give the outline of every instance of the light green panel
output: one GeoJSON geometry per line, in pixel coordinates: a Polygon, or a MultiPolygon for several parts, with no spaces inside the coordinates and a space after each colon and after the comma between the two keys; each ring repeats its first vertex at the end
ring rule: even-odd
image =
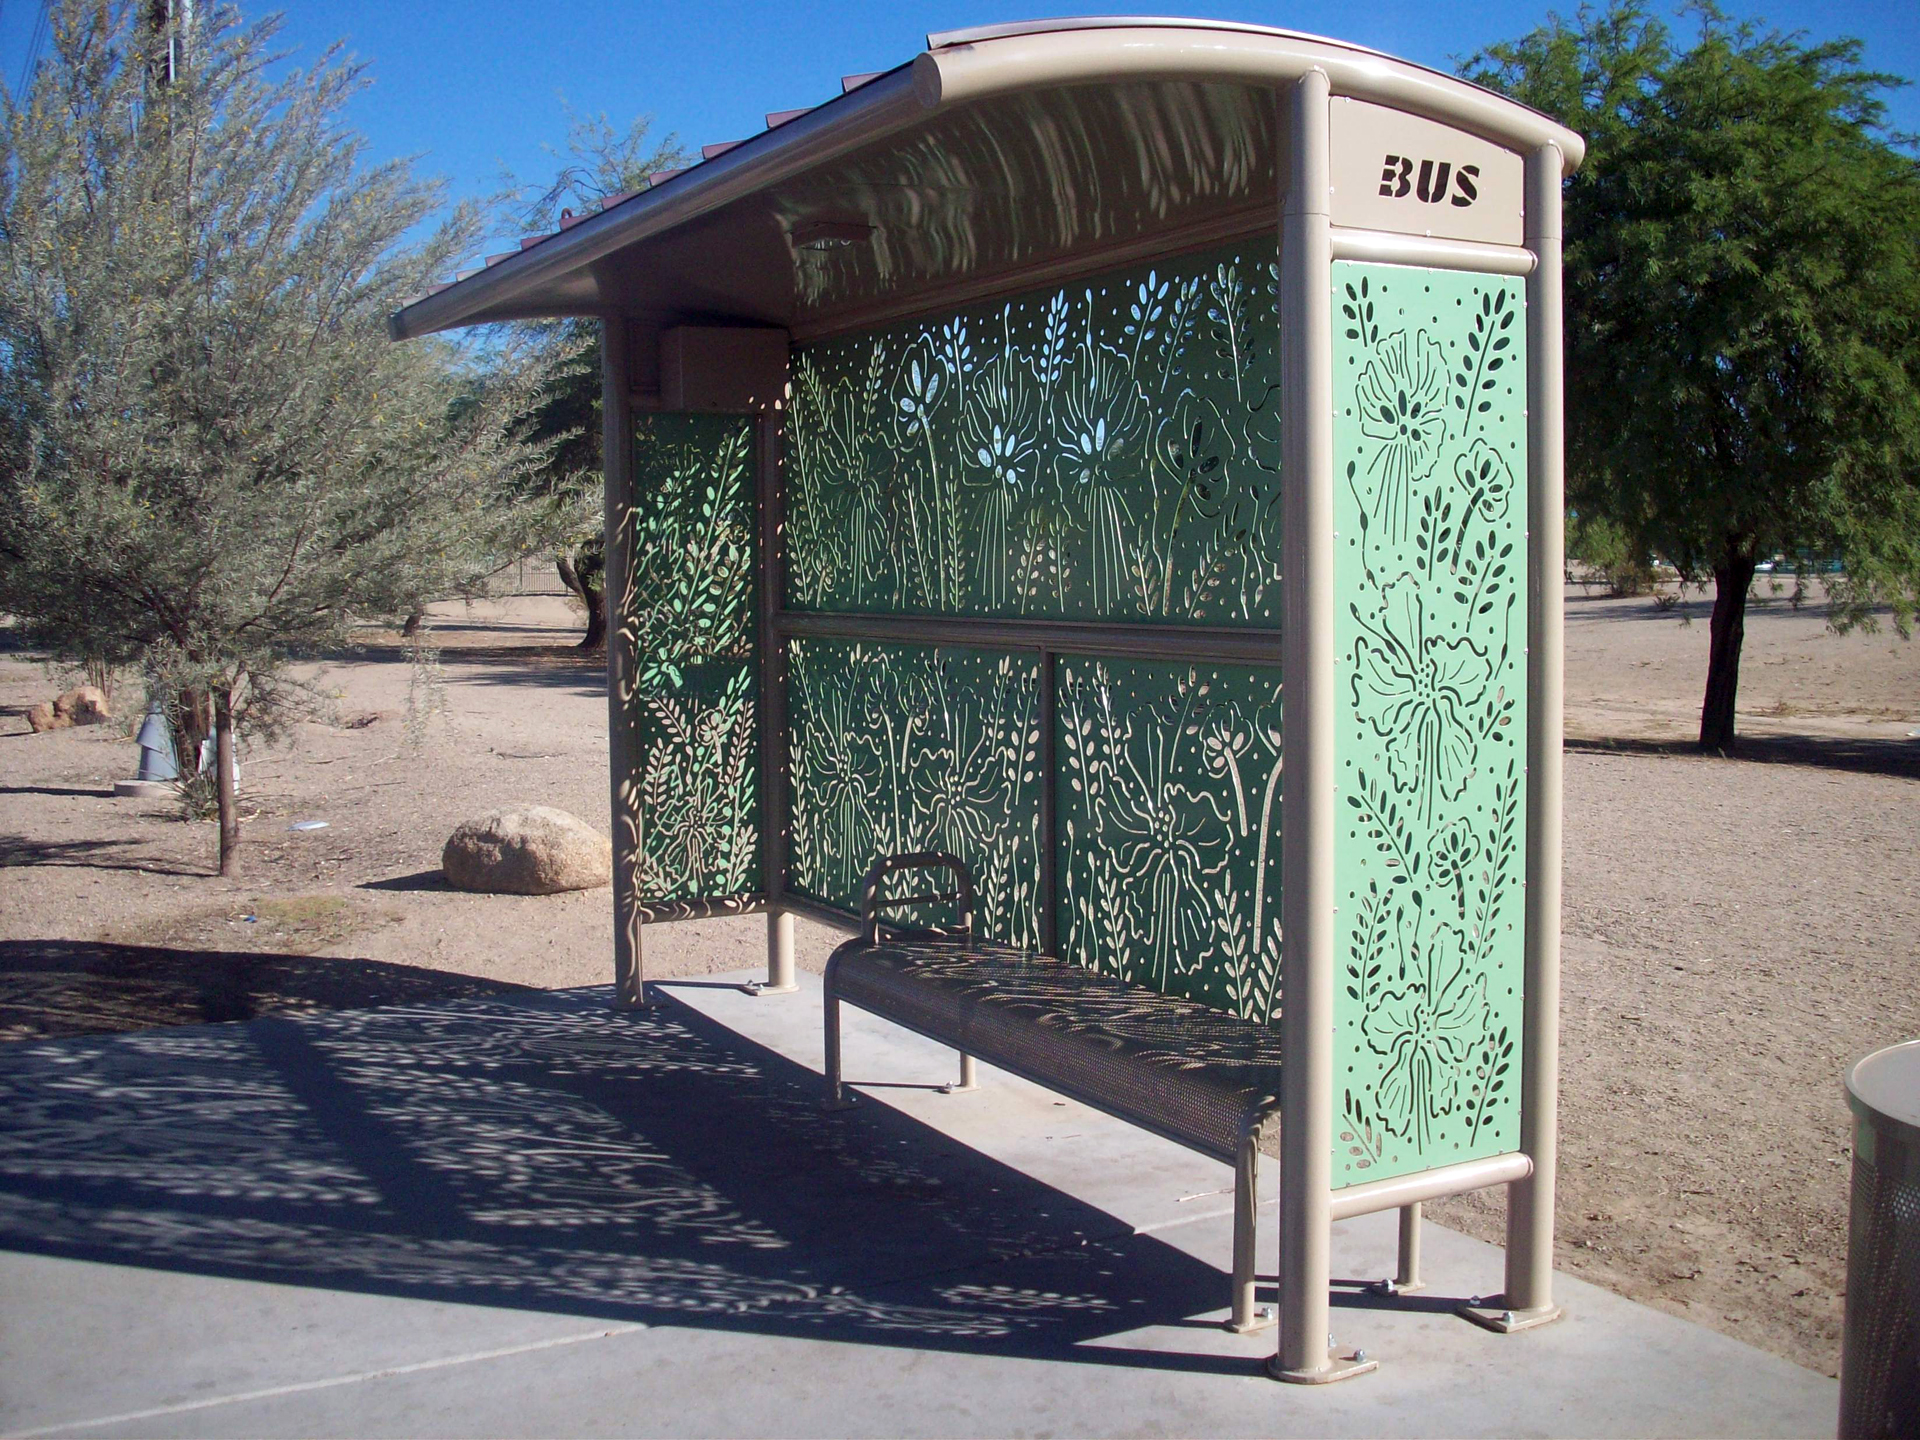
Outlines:
{"type": "Polygon", "coordinates": [[[1274,244],[1250,241],[901,326],[795,348],[785,448],[789,606],[796,609],[1278,625],[1280,612],[1279,373],[1274,244]]]}
{"type": "MultiPolygon", "coordinates": [[[[969,864],[978,890],[980,933],[1011,944],[1037,949],[1040,844],[1038,662],[1034,654],[806,639],[791,642],[788,695],[792,783],[790,885],[797,891],[842,909],[857,910],[860,884],[871,864],[886,855],[927,850],[946,850],[969,864]]],[[[921,917],[945,923],[944,914],[921,917]]]]}
{"type": "Polygon", "coordinates": [[[1333,266],[1338,689],[1337,952],[1334,1185],[1339,1187],[1517,1149],[1522,1032],[1527,624],[1525,305],[1521,280],[1340,261],[1333,266]]]}
{"type": "Polygon", "coordinates": [[[1058,793],[1060,938],[1065,959],[1263,1022],[1277,1017],[1280,999],[1281,687],[1278,669],[1062,658],[1056,662],[1056,743],[1061,781],[1058,793]]]}
{"type": "Polygon", "coordinates": [[[633,542],[632,573],[624,592],[612,597],[617,623],[633,645],[638,660],[631,693],[621,697],[632,715],[634,770],[616,795],[622,823],[636,842],[639,862],[638,900],[642,907],[667,901],[738,898],[762,886],[759,844],[755,517],[753,422],[746,417],[672,414],[636,417],[634,504],[626,518],[633,542]]]}

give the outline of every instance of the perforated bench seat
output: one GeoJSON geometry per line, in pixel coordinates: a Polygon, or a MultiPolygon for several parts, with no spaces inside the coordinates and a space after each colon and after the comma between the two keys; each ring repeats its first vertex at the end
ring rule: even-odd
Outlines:
{"type": "Polygon", "coordinates": [[[1281,1051],[1279,1030],[1049,957],[980,941],[887,938],[872,946],[858,939],[840,946],[828,964],[829,995],[1223,1162],[1233,1164],[1250,1133],[1264,1153],[1277,1155],[1281,1051]]]}
{"type": "Polygon", "coordinates": [[[837,948],[825,969],[824,992],[826,1080],[831,1103],[844,1104],[839,1007],[842,1000],[956,1049],[962,1054],[962,1089],[969,1088],[977,1058],[1234,1167],[1233,1275],[1229,1329],[1244,1332],[1265,1328],[1272,1314],[1256,1309],[1255,1225],[1259,1155],[1278,1153],[1281,1052],[1278,1030],[1052,958],[978,940],[972,931],[976,896],[965,864],[942,852],[885,857],[870,870],[862,886],[860,935],[837,948]],[[879,912],[931,903],[955,905],[959,924],[952,933],[881,930],[879,912]],[[881,891],[886,876],[900,870],[946,871],[955,881],[949,892],[887,898],[881,891]]]}

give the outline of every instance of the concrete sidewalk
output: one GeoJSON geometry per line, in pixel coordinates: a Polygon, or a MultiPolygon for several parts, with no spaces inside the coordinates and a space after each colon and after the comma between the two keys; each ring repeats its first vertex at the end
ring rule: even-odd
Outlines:
{"type": "MultiPolygon", "coordinates": [[[[1431,1225],[1424,1236],[1431,1291],[1389,1303],[1345,1285],[1335,1297],[1337,1338],[1382,1358],[1379,1373],[1320,1390],[1279,1386],[1258,1373],[1274,1337],[1225,1334],[1228,1170],[991,1070],[974,1095],[939,1095],[952,1056],[904,1032],[848,1011],[847,1065],[868,1103],[833,1115],[818,1106],[819,998],[811,980],[799,995],[754,998],[725,983],[668,983],[661,1011],[621,1016],[598,990],[10,1046],[0,1056],[0,1425],[10,1434],[244,1435],[663,1434],[1831,1435],[1837,1415],[1835,1383],[1711,1332],[1562,1277],[1566,1321],[1533,1333],[1497,1337],[1449,1314],[1461,1297],[1499,1288],[1499,1251],[1431,1225]]],[[[1336,1272],[1360,1282],[1392,1271],[1393,1221],[1385,1215],[1336,1227],[1336,1272]]],[[[1269,1206],[1261,1255],[1276,1249],[1269,1206]]]]}

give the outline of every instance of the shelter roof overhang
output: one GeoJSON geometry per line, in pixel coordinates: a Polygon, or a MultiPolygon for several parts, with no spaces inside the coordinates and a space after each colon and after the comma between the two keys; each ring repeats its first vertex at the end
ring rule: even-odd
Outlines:
{"type": "Polygon", "coordinates": [[[925,51],[897,69],[849,81],[845,94],[810,110],[769,115],[769,128],[738,144],[707,147],[703,161],[537,238],[407,305],[389,319],[396,340],[469,325],[528,318],[620,314],[660,324],[748,324],[816,335],[1276,228],[1288,144],[1276,91],[1316,67],[1328,75],[1332,93],[1419,115],[1521,153],[1556,145],[1569,175],[1585,154],[1582,138],[1542,114],[1460,79],[1350,44],[1272,28],[1213,21],[1130,18],[1039,21],[933,34],[925,51]]]}

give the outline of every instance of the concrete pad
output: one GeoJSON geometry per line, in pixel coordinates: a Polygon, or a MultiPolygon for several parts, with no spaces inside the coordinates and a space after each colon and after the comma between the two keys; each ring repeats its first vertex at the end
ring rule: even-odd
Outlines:
{"type": "MultiPolygon", "coordinates": [[[[1458,1299],[1499,1285],[1499,1251],[1431,1225],[1424,1236],[1431,1291],[1385,1303],[1346,1285],[1336,1293],[1337,1335],[1382,1358],[1379,1373],[1321,1390],[1280,1386],[1258,1374],[1274,1338],[1223,1332],[1230,1237],[1226,1169],[983,1066],[979,1093],[941,1096],[952,1054],[854,1010],[846,1013],[847,1070],[867,1099],[842,1115],[818,1107],[819,991],[810,978],[799,995],[751,997],[726,984],[669,984],[659,1012],[616,1015],[601,990],[12,1046],[0,1057],[0,1424],[11,1434],[1331,1434],[1830,1435],[1838,1403],[1833,1381],[1563,1276],[1564,1323],[1503,1338],[1451,1316],[1458,1299]]],[[[1358,1282],[1392,1271],[1392,1216],[1336,1226],[1335,1269],[1358,1282]]],[[[1263,1212],[1262,1260],[1278,1252],[1270,1207],[1263,1212]]]]}

